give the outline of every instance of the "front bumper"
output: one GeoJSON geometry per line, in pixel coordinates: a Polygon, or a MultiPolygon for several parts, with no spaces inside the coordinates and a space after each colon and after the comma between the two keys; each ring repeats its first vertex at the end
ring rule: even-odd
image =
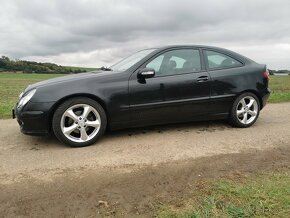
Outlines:
{"type": "Polygon", "coordinates": [[[53,103],[34,103],[30,102],[22,108],[17,108],[17,106],[16,105],[12,111],[12,117],[17,119],[18,124],[19,124],[21,132],[25,134],[32,135],[44,135],[49,134],[51,129],[50,126],[50,113],[53,103]]]}

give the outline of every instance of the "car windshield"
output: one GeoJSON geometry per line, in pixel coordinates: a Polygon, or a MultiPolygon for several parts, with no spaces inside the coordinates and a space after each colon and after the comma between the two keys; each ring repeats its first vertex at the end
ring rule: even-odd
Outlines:
{"type": "Polygon", "coordinates": [[[110,67],[110,69],[114,70],[115,71],[124,71],[130,68],[131,67],[143,58],[155,50],[156,49],[145,49],[147,50],[142,50],[138,52],[137,52],[130,56],[124,59],[110,67]]]}

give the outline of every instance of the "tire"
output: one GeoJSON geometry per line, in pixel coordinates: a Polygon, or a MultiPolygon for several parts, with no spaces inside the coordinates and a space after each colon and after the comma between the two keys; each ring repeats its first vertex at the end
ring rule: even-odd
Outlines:
{"type": "Polygon", "coordinates": [[[240,95],[234,102],[230,112],[229,121],[232,126],[240,128],[246,128],[251,126],[255,123],[259,116],[260,110],[260,103],[256,95],[250,92],[248,92],[240,95]]]}
{"type": "Polygon", "coordinates": [[[52,121],[52,128],[55,135],[60,141],[72,147],[82,147],[91,145],[95,143],[104,133],[106,129],[107,123],[107,119],[105,111],[99,103],[89,98],[85,97],[78,97],[69,99],[63,103],[58,107],[54,113],[52,121]]]}

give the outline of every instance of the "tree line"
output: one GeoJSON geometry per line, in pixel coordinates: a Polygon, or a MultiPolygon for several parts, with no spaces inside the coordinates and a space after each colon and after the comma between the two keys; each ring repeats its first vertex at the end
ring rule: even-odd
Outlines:
{"type": "Polygon", "coordinates": [[[33,73],[42,74],[62,74],[79,73],[86,72],[93,69],[87,68],[69,67],[59,65],[51,63],[40,63],[31,61],[19,60],[12,60],[5,56],[0,57],[0,71],[11,72],[33,73]]]}
{"type": "Polygon", "coordinates": [[[288,70],[269,70],[270,75],[281,74],[283,74],[290,75],[290,71],[288,70]]]}

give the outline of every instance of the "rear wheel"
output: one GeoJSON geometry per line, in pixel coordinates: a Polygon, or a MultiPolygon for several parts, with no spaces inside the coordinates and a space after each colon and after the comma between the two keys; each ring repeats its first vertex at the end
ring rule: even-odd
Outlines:
{"type": "Polygon", "coordinates": [[[96,142],[98,138],[102,136],[105,131],[107,123],[107,120],[105,112],[101,105],[95,101],[89,98],[81,97],[73,98],[66,101],[57,108],[55,112],[53,117],[52,126],[54,133],[58,139],[64,143],[69,145],[73,147],[81,147],[90,145],[96,142]]]}
{"type": "Polygon", "coordinates": [[[230,122],[233,126],[237,127],[244,128],[248,127],[254,124],[258,118],[260,110],[260,106],[259,101],[256,95],[252,93],[244,93],[237,98],[233,104],[230,115],[230,122]]]}

